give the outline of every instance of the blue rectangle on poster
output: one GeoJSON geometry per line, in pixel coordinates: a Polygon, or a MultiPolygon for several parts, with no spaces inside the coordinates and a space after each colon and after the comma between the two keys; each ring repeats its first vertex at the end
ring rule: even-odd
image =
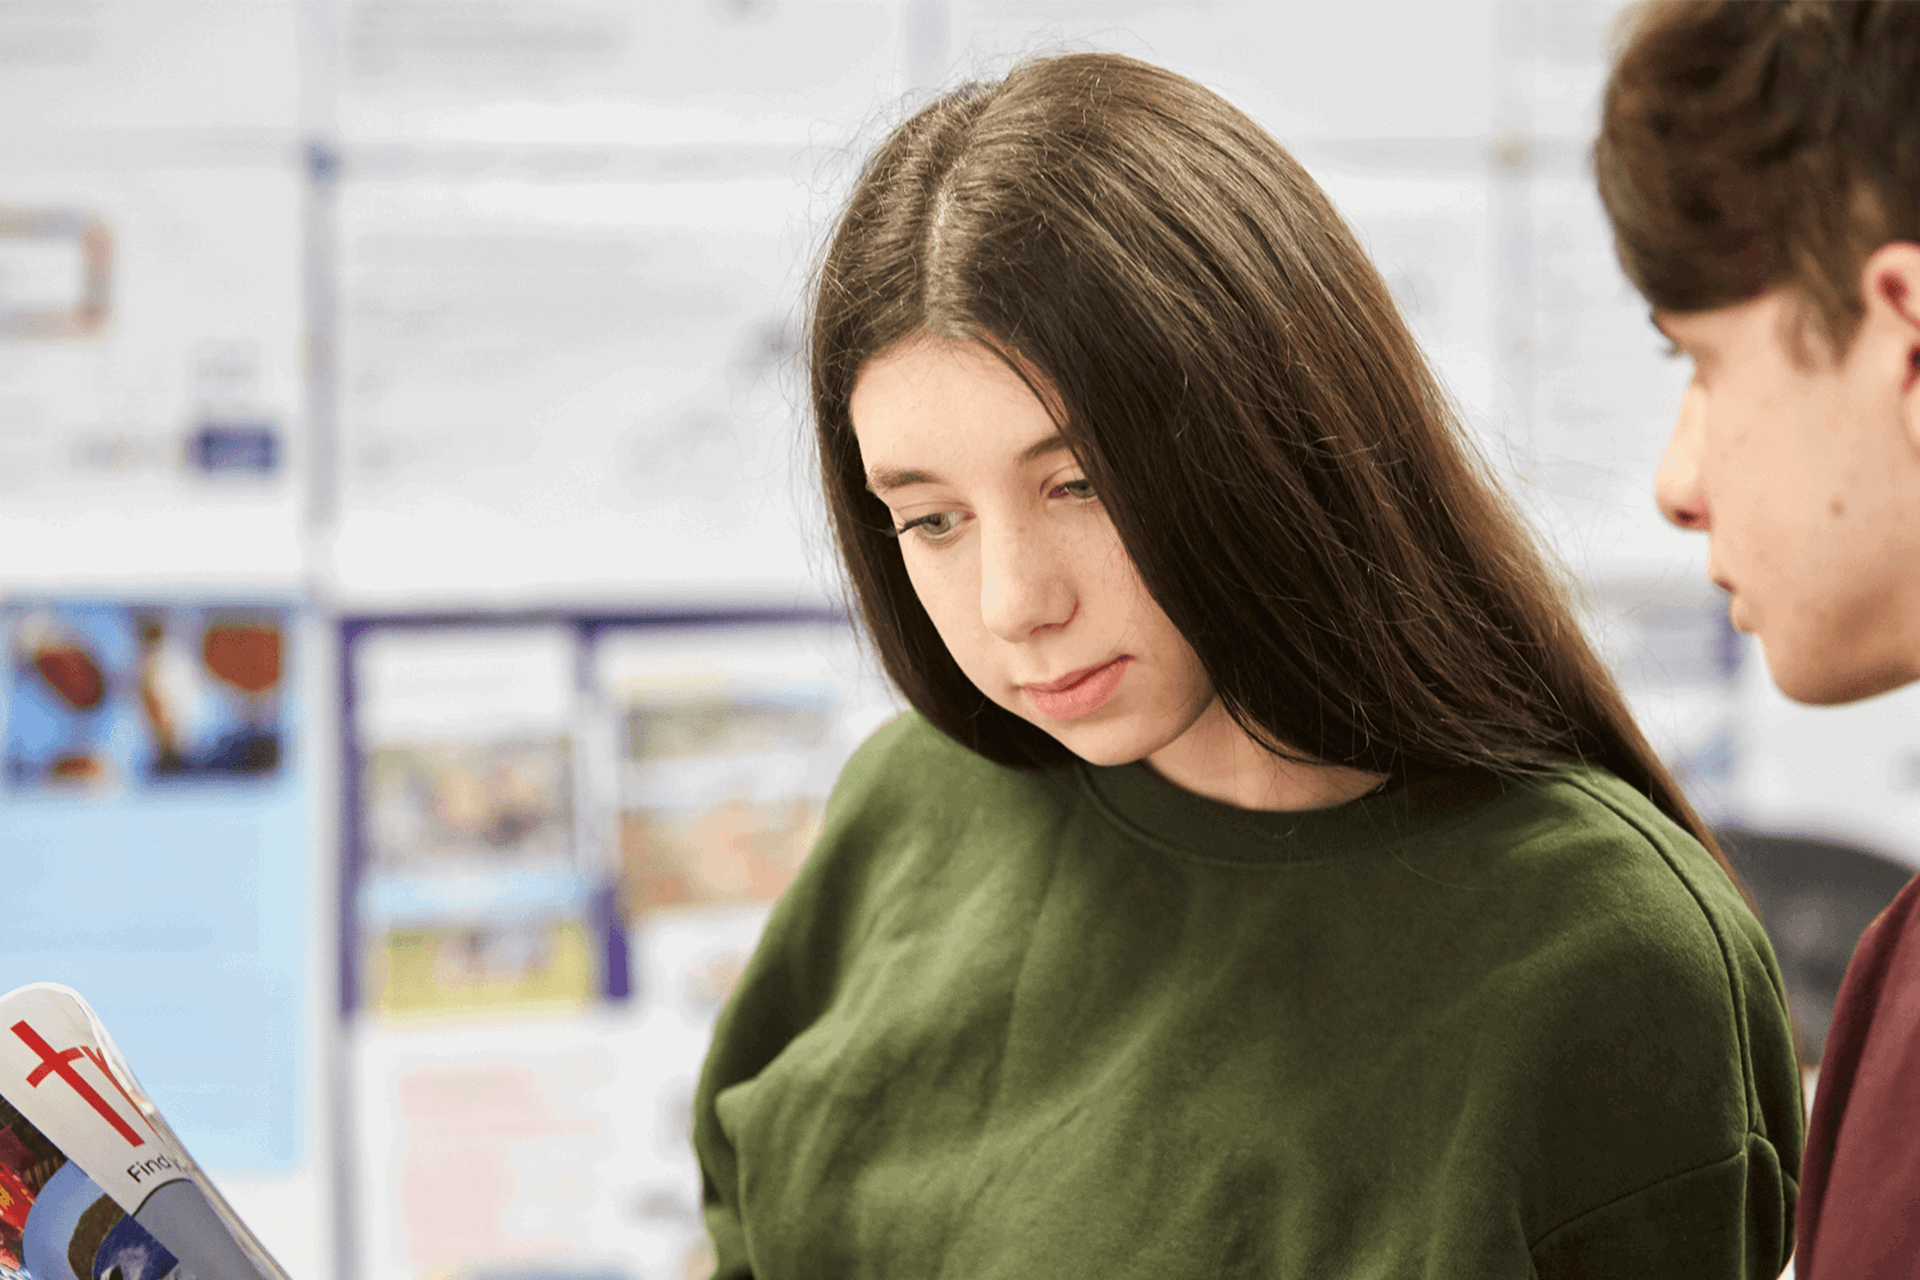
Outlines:
{"type": "Polygon", "coordinates": [[[190,453],[193,464],[205,473],[269,476],[277,470],[279,459],[278,433],[273,423],[265,421],[210,422],[202,424],[191,440],[190,453]]]}
{"type": "Polygon", "coordinates": [[[217,1170],[271,1171],[296,1165],[304,1142],[305,997],[309,986],[311,799],[298,768],[299,707],[285,691],[294,610],[285,604],[259,606],[51,602],[8,606],[6,785],[0,789],[0,876],[10,921],[0,932],[0,990],[42,979],[71,985],[93,1003],[140,1078],[198,1160],[217,1170]]]}

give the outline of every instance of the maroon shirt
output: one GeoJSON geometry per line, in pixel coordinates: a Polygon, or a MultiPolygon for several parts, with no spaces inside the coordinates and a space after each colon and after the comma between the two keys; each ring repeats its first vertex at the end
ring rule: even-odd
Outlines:
{"type": "Polygon", "coordinates": [[[1843,979],[1825,1046],[1806,1142],[1797,1215],[1796,1280],[1913,1280],[1920,1275],[1920,879],[1917,875],[1863,934],[1843,979]]]}

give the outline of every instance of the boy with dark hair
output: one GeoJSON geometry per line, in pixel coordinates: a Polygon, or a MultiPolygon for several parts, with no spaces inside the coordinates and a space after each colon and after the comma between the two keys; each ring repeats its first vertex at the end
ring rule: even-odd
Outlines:
{"type": "MultiPolygon", "coordinates": [[[[1774,681],[1793,699],[1823,705],[1863,699],[1920,678],[1920,3],[1901,0],[1667,0],[1635,9],[1607,87],[1595,168],[1624,269],[1651,304],[1653,321],[1695,365],[1656,484],[1657,501],[1673,524],[1711,536],[1710,575],[1730,595],[1733,624],[1759,637],[1774,681]]],[[[1862,937],[1841,989],[1824,1054],[1799,1189],[1797,1274],[1801,1280],[1920,1276],[1920,878],[1915,878],[1862,937]]]]}

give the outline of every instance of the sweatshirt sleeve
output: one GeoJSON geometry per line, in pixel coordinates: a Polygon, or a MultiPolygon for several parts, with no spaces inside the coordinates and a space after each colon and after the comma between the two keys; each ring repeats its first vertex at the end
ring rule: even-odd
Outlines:
{"type": "Polygon", "coordinates": [[[1609,1280],[1629,1276],[1657,1280],[1776,1280],[1788,1262],[1793,1243],[1785,1225],[1791,1222],[1797,1188],[1770,1141],[1758,1135],[1749,1135],[1743,1149],[1720,1161],[1671,1176],[1589,1212],[1554,1231],[1534,1245],[1531,1255],[1539,1280],[1609,1280]],[[1744,1213],[1728,1213],[1729,1204],[1743,1205],[1744,1213]]]}
{"type": "Polygon", "coordinates": [[[1603,1176],[1584,1179],[1582,1195],[1562,1198],[1530,1246],[1541,1280],[1631,1275],[1656,1280],[1776,1280],[1792,1256],[1804,1119],[1799,1073],[1778,967],[1765,934],[1729,878],[1698,843],[1651,819],[1638,798],[1623,798],[1624,784],[1610,781],[1590,791],[1634,826],[1683,885],[1695,909],[1654,911],[1630,893],[1569,930],[1588,943],[1566,967],[1553,970],[1552,990],[1569,1002],[1540,1025],[1534,1092],[1550,1101],[1539,1150],[1567,1175],[1604,1170],[1603,1176]]]}
{"type": "Polygon", "coordinates": [[[752,1078],[792,1035],[778,994],[787,979],[778,962],[780,948],[771,924],[716,1028],[695,1097],[693,1140],[701,1175],[702,1216],[714,1249],[714,1280],[749,1280],[753,1274],[741,1206],[737,1152],[720,1120],[717,1103],[723,1091],[752,1078]]]}

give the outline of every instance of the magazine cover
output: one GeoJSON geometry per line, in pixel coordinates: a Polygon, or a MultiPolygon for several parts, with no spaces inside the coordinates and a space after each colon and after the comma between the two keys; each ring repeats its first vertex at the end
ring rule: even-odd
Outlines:
{"type": "Polygon", "coordinates": [[[137,1083],[90,1008],[75,992],[54,984],[34,984],[0,996],[0,1273],[38,1280],[289,1280],[199,1169],[137,1083]]]}

